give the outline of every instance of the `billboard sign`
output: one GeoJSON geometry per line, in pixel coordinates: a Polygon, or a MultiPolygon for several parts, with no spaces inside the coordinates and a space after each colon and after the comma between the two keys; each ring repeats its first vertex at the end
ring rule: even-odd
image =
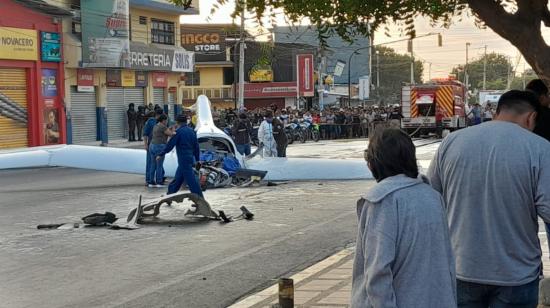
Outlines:
{"type": "Polygon", "coordinates": [[[42,61],[49,62],[61,62],[61,42],[59,33],[51,32],[41,32],[41,57],[42,61]]]}
{"type": "Polygon", "coordinates": [[[196,52],[196,62],[217,61],[226,61],[226,35],[224,29],[221,27],[210,27],[203,25],[198,26],[196,25],[181,25],[181,43],[182,47],[189,51],[196,52]]]}
{"type": "Polygon", "coordinates": [[[38,48],[37,31],[33,30],[7,27],[0,27],[0,59],[25,60],[29,60],[36,61],[38,58],[38,48]]]}
{"type": "Polygon", "coordinates": [[[89,69],[77,69],[77,91],[80,92],[94,92],[94,75],[93,70],[89,69]]]}
{"type": "Polygon", "coordinates": [[[129,0],[82,0],[81,3],[83,67],[124,67],[129,56],[129,0]]]}
{"type": "Polygon", "coordinates": [[[314,73],[313,62],[313,54],[298,54],[297,57],[297,76],[299,92],[299,96],[310,97],[314,96],[315,89],[313,73],[314,73]]]}
{"type": "Polygon", "coordinates": [[[370,93],[370,80],[369,76],[364,76],[359,78],[359,91],[358,95],[360,100],[364,100],[369,99],[370,93]]]}
{"type": "Polygon", "coordinates": [[[277,98],[286,97],[296,97],[297,89],[295,82],[272,82],[268,83],[246,83],[244,89],[244,98],[260,98],[279,97],[277,98]]]}
{"type": "Polygon", "coordinates": [[[181,48],[172,49],[164,48],[159,48],[149,45],[131,42],[130,45],[130,53],[124,66],[125,67],[137,70],[152,71],[159,71],[190,72],[194,71],[194,53],[186,51],[181,48]]]}

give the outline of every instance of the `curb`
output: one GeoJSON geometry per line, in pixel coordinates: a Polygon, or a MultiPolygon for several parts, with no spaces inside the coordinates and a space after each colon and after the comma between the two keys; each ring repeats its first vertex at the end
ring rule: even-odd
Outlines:
{"type": "MultiPolygon", "coordinates": [[[[294,285],[313,276],[331,266],[337,263],[350,255],[354,253],[354,248],[347,248],[317,263],[294,275],[290,278],[294,280],[294,285]]],[[[270,287],[250,296],[249,296],[230,306],[227,308],[247,308],[256,305],[270,297],[278,294],[278,284],[275,284],[270,287]]]]}

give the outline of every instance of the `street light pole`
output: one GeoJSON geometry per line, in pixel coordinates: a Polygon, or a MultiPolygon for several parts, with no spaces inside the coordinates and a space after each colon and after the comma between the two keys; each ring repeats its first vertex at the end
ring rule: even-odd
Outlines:
{"type": "Polygon", "coordinates": [[[355,54],[359,54],[358,52],[361,50],[367,49],[371,48],[370,43],[369,46],[363,47],[358,48],[353,51],[350,55],[348,61],[348,101],[351,102],[351,64],[352,58],[355,54]]]}

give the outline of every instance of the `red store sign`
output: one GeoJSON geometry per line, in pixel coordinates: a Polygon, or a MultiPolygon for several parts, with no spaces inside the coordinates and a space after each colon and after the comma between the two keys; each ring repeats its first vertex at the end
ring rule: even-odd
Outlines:
{"type": "Polygon", "coordinates": [[[300,94],[300,96],[310,97],[314,96],[314,85],[313,70],[314,72],[313,63],[313,54],[297,54],[298,72],[297,77],[300,94]]]}
{"type": "Polygon", "coordinates": [[[279,98],[284,97],[296,97],[297,91],[296,82],[273,82],[269,83],[246,83],[244,89],[244,98],[264,98],[275,97],[279,98]]]}
{"type": "Polygon", "coordinates": [[[168,74],[163,72],[154,72],[152,75],[152,81],[153,87],[166,88],[168,85],[168,74]]]}
{"type": "Polygon", "coordinates": [[[93,70],[89,69],[77,69],[77,91],[80,92],[94,92],[94,74],[93,70]]]}

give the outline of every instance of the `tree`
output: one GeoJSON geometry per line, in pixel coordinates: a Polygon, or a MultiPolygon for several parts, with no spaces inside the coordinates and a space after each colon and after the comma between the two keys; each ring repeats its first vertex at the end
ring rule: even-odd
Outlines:
{"type": "MultiPolygon", "coordinates": [[[[234,15],[239,15],[245,5],[250,12],[254,12],[259,20],[268,12],[274,12],[268,8],[281,9],[291,21],[296,22],[305,16],[318,28],[321,39],[328,36],[327,32],[335,32],[345,38],[351,38],[352,33],[357,31],[365,34],[391,22],[401,25],[404,32],[408,33],[411,37],[415,37],[414,19],[419,16],[427,17],[435,24],[450,25],[455,17],[459,17],[465,13],[472,13],[476,16],[478,25],[487,26],[516,47],[534,70],[546,83],[550,85],[550,57],[542,56],[550,54],[550,47],[546,44],[542,34],[542,26],[550,27],[550,12],[548,6],[548,0],[389,0],[385,1],[371,0],[340,0],[322,1],[300,0],[237,0],[234,15]]],[[[190,6],[191,0],[169,0],[176,4],[190,6]]],[[[218,4],[225,4],[228,0],[218,0],[218,4]]]]}
{"type": "MultiPolygon", "coordinates": [[[[483,89],[483,82],[484,60],[487,59],[486,70],[486,89],[495,90],[502,90],[506,89],[508,78],[508,74],[513,74],[513,67],[506,55],[494,53],[490,53],[475,60],[469,63],[467,68],[470,87],[469,88],[474,91],[481,89],[483,89]]],[[[451,74],[456,75],[458,80],[464,81],[464,65],[460,65],[453,68],[451,74]]]]}
{"type": "MultiPolygon", "coordinates": [[[[377,70],[380,77],[380,87],[374,89],[375,96],[380,100],[384,100],[385,103],[390,104],[400,103],[401,98],[400,96],[402,84],[410,82],[410,69],[411,57],[407,54],[397,54],[394,49],[383,46],[376,46],[375,50],[378,54],[379,59],[377,62],[375,53],[373,53],[373,84],[376,85],[377,70]],[[379,63],[379,67],[375,66],[378,61],[379,63]]],[[[422,82],[423,69],[423,65],[421,61],[415,61],[414,77],[416,82],[422,82]]]]}

